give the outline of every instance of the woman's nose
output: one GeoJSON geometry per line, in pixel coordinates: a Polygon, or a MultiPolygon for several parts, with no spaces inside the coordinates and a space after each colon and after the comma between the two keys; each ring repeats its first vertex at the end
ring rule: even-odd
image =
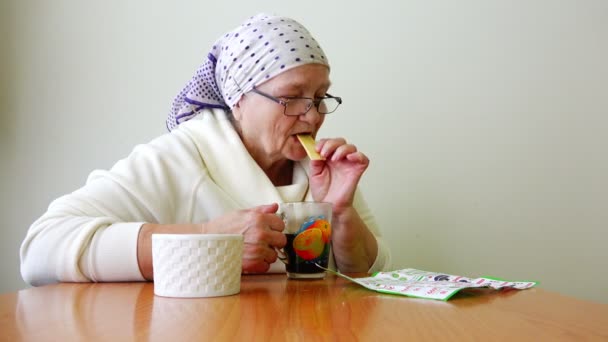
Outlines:
{"type": "Polygon", "coordinates": [[[314,125],[318,124],[321,119],[323,114],[319,113],[317,108],[314,104],[305,114],[300,115],[300,120],[302,120],[314,125]]]}

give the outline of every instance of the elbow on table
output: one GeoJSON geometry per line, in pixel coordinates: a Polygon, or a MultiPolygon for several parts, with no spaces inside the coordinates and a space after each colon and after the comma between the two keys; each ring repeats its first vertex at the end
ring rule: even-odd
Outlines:
{"type": "Polygon", "coordinates": [[[25,283],[32,286],[40,286],[59,282],[59,280],[55,277],[44,270],[41,267],[31,260],[22,256],[20,268],[21,275],[25,283]]]}
{"type": "Polygon", "coordinates": [[[41,237],[40,234],[28,234],[20,247],[20,272],[24,282],[32,286],[39,286],[56,283],[63,281],[78,281],[77,279],[71,280],[66,273],[68,266],[60,267],[59,264],[65,264],[61,261],[65,255],[65,246],[57,246],[52,243],[38,241],[41,237]]]}

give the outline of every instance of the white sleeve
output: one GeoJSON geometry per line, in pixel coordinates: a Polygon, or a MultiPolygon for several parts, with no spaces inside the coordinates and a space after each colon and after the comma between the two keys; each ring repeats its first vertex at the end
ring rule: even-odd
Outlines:
{"type": "Polygon", "coordinates": [[[359,215],[365,223],[376,239],[378,247],[378,250],[376,259],[368,271],[371,274],[382,271],[386,271],[390,266],[390,252],[382,238],[381,233],[374,216],[359,190],[357,190],[355,194],[353,206],[357,211],[359,215]]]}
{"type": "MultiPolygon", "coordinates": [[[[69,195],[64,196],[52,202],[45,214],[32,224],[21,247],[21,273],[26,282],[34,286],[63,281],[76,282],[99,281],[144,280],[138,268],[136,245],[141,222],[121,223],[120,216],[105,205],[98,203],[97,208],[93,202],[99,200],[89,196],[94,196],[94,189],[101,182],[94,182],[69,195]],[[100,264],[107,264],[100,269],[114,268],[118,271],[106,274],[98,272],[100,264]],[[114,263],[103,257],[112,254],[121,261],[114,263]]],[[[111,186],[111,182],[102,182],[107,186],[111,186]]],[[[119,205],[118,200],[114,204],[119,205]]]]}
{"type": "Polygon", "coordinates": [[[89,177],[85,186],[52,202],[45,214],[32,224],[22,244],[20,252],[22,277],[28,284],[39,285],[64,281],[70,282],[109,281],[143,281],[137,258],[137,241],[140,228],[144,222],[156,223],[173,222],[178,214],[176,202],[188,207],[187,199],[177,195],[191,192],[187,188],[197,180],[193,175],[200,175],[200,158],[193,145],[188,143],[186,135],[166,134],[148,144],[139,146],[126,158],[120,161],[109,171],[94,171],[89,177]]]}

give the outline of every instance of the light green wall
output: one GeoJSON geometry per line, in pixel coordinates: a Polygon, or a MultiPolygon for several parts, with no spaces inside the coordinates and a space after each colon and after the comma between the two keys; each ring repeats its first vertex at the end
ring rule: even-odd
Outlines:
{"type": "Polygon", "coordinates": [[[470,276],[489,275],[515,280],[539,280],[544,288],[608,304],[606,261],[608,236],[608,133],[608,1],[372,1],[361,4],[345,1],[310,1],[305,3],[282,1],[227,1],[209,5],[208,1],[147,2],[143,1],[10,0],[3,3],[1,30],[9,32],[2,44],[0,137],[2,158],[0,256],[0,294],[24,287],[18,271],[18,247],[29,225],[43,212],[52,199],[81,187],[91,169],[109,167],[134,147],[164,132],[164,118],[172,98],[192,74],[216,37],[248,16],[264,10],[297,18],[315,34],[332,62],[333,92],[345,98],[345,105],[326,121],[322,136],[346,136],[373,160],[362,186],[393,251],[393,268],[410,267],[470,276]]]}

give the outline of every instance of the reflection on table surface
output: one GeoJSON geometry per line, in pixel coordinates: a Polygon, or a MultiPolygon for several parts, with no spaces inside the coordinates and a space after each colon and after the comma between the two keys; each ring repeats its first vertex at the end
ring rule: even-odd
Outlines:
{"type": "Polygon", "coordinates": [[[247,275],[242,277],[241,294],[224,297],[185,299],[153,296],[153,283],[60,284],[29,289],[0,296],[0,340],[113,340],[117,339],[158,340],[183,340],[206,339],[307,340],[311,338],[326,340],[389,340],[426,339],[430,340],[513,339],[519,338],[541,340],[608,340],[608,305],[579,300],[536,288],[522,291],[468,290],[458,294],[447,302],[411,298],[373,292],[341,278],[330,275],[325,280],[287,280],[285,275],[247,275]]]}

